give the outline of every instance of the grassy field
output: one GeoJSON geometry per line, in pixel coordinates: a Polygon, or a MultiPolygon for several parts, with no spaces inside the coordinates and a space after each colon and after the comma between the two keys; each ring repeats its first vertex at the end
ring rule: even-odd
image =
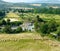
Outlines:
{"type": "Polygon", "coordinates": [[[23,13],[24,16],[23,16],[25,19],[22,19],[21,14],[22,13],[17,13],[9,12],[11,13],[7,13],[6,17],[3,19],[11,19],[11,21],[22,21],[26,19],[29,19],[30,18],[31,19],[35,19],[35,18],[38,14],[40,17],[41,18],[48,21],[52,19],[55,19],[56,21],[56,22],[60,23],[60,15],[52,14],[44,14],[38,13],[40,14],[30,13],[23,13]]]}
{"type": "Polygon", "coordinates": [[[8,12],[10,13],[7,13],[4,19],[6,20],[9,19],[12,21],[10,22],[17,21],[22,21],[22,20],[18,14],[12,12],[8,12]]]}
{"type": "Polygon", "coordinates": [[[57,40],[52,40],[46,37],[44,37],[44,38],[39,35],[41,34],[35,33],[20,33],[18,34],[1,34],[0,37],[0,51],[60,51],[60,42],[56,41],[57,40]]]}
{"type": "MultiPolygon", "coordinates": [[[[55,40],[53,40],[47,37],[41,37],[40,34],[36,33],[26,33],[12,34],[1,34],[0,32],[0,51],[60,51],[60,42],[59,42],[55,40]]],[[[11,13],[8,13],[4,19],[11,19],[13,21],[21,21],[29,18],[34,19],[35,19],[36,15],[38,15],[45,20],[49,21],[50,20],[53,18],[55,18],[56,22],[59,23],[60,23],[60,15],[48,14],[36,14],[28,13],[24,13],[24,18],[26,19],[22,19],[19,15],[19,14],[14,13],[10,12],[11,13]]]]}

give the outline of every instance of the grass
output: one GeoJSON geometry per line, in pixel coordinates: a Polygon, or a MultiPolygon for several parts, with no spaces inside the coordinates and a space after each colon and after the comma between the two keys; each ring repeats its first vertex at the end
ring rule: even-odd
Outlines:
{"type": "Polygon", "coordinates": [[[44,38],[39,35],[41,34],[35,33],[20,33],[18,34],[1,34],[0,37],[0,51],[60,51],[60,42],[59,42],[55,40],[50,40],[49,38],[45,37],[44,38]]]}
{"type": "Polygon", "coordinates": [[[0,51],[38,51],[42,50],[45,51],[49,51],[50,49],[49,45],[45,44],[43,41],[35,40],[28,40],[24,39],[26,40],[13,41],[0,42],[0,51]],[[43,42],[43,43],[42,44],[42,42],[43,42]]]}
{"type": "MultiPolygon", "coordinates": [[[[0,34],[0,51],[60,51],[60,42],[57,41],[55,40],[52,40],[47,37],[41,37],[40,34],[37,33],[19,33],[19,34],[0,34]]],[[[48,21],[52,19],[52,17],[55,18],[56,22],[58,22],[58,25],[60,23],[60,15],[54,15],[54,14],[32,14],[32,13],[28,13],[28,14],[25,13],[24,16],[25,18],[32,18],[32,19],[36,17],[36,15],[40,15],[41,18],[43,18],[43,19],[48,21]]],[[[6,18],[11,18],[11,19],[15,19],[16,20],[16,19],[20,21],[21,19],[20,19],[20,16],[17,15],[17,14],[14,13],[11,13],[11,12],[7,14],[7,17],[6,18]],[[14,17],[13,15],[15,15],[14,17]],[[13,17],[12,16],[13,16],[13,17]]]]}
{"type": "Polygon", "coordinates": [[[24,17],[23,15],[24,19],[21,18],[21,13],[16,13],[10,12],[8,13],[7,13],[6,17],[3,19],[11,19],[13,21],[22,21],[26,19],[26,20],[30,18],[31,19],[35,19],[35,18],[38,14],[40,17],[41,18],[48,21],[54,18],[56,21],[56,22],[60,23],[60,15],[52,14],[45,14],[37,13],[39,14],[29,13],[23,13],[24,17]]]}
{"type": "Polygon", "coordinates": [[[14,18],[19,17],[16,13],[10,12],[8,13],[7,13],[6,17],[8,17],[11,18],[9,17],[14,18]]]}
{"type": "Polygon", "coordinates": [[[18,14],[12,12],[8,12],[10,13],[7,13],[5,19],[4,17],[5,20],[10,19],[12,21],[10,22],[17,21],[22,21],[22,20],[18,14]]]}

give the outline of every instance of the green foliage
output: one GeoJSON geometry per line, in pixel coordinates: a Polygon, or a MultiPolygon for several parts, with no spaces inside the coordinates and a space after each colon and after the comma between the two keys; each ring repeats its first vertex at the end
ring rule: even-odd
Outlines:
{"type": "Polygon", "coordinates": [[[49,20],[48,26],[50,30],[50,32],[56,31],[57,29],[57,25],[55,21],[56,20],[51,20],[50,22],[49,20]]]}
{"type": "Polygon", "coordinates": [[[34,9],[34,13],[41,13],[52,14],[60,14],[60,8],[55,8],[49,7],[51,8],[40,8],[34,9]]]}
{"type": "Polygon", "coordinates": [[[60,27],[58,27],[57,34],[57,36],[60,36],[60,27]]]}
{"type": "Polygon", "coordinates": [[[38,22],[43,22],[43,19],[38,16],[40,15],[37,15],[36,20],[38,22]]]}
{"type": "Polygon", "coordinates": [[[0,25],[6,25],[6,21],[3,19],[4,20],[0,20],[0,25]]]}
{"type": "Polygon", "coordinates": [[[53,20],[51,20],[51,22],[50,20],[48,24],[48,22],[41,25],[40,28],[41,32],[46,34],[47,33],[53,32],[57,30],[57,25],[55,21],[53,20]]]}
{"type": "Polygon", "coordinates": [[[23,31],[21,27],[18,27],[15,32],[18,33],[22,32],[23,31]]]}
{"type": "Polygon", "coordinates": [[[60,27],[57,32],[57,37],[60,42],[60,27]]]}
{"type": "Polygon", "coordinates": [[[44,20],[40,19],[38,15],[37,18],[34,25],[35,25],[35,30],[38,31],[42,32],[44,34],[50,34],[48,33],[53,32],[57,30],[57,24],[55,20],[56,19],[51,20],[47,22],[44,22],[44,20]],[[42,20],[42,21],[41,22],[41,20],[42,20]]]}
{"type": "Polygon", "coordinates": [[[36,32],[37,31],[39,30],[39,26],[38,22],[35,22],[34,24],[36,32]]]}
{"type": "Polygon", "coordinates": [[[49,34],[50,32],[49,28],[47,23],[43,24],[40,26],[40,31],[44,34],[49,34]]]}
{"type": "Polygon", "coordinates": [[[2,21],[0,19],[0,27],[2,25],[2,21]]]}
{"type": "Polygon", "coordinates": [[[12,31],[11,26],[7,25],[6,25],[4,29],[2,30],[7,33],[11,33],[12,31]]]}
{"type": "Polygon", "coordinates": [[[34,24],[35,26],[35,30],[38,31],[40,26],[41,22],[43,22],[43,19],[40,18],[38,14],[36,17],[36,19],[34,24]]]}
{"type": "Polygon", "coordinates": [[[2,25],[6,25],[6,22],[3,18],[2,23],[2,25]]]}
{"type": "Polygon", "coordinates": [[[7,25],[10,25],[10,19],[7,19],[6,23],[7,21],[7,25]]]}
{"type": "Polygon", "coordinates": [[[18,26],[22,24],[24,22],[18,21],[14,21],[16,22],[10,22],[11,26],[18,26]]]}
{"type": "Polygon", "coordinates": [[[0,11],[0,16],[5,16],[5,12],[4,11],[0,11]]]}

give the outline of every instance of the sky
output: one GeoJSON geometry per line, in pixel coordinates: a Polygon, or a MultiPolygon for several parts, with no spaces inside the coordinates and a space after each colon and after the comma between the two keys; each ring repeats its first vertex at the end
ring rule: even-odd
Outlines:
{"type": "Polygon", "coordinates": [[[11,2],[34,2],[36,0],[4,0],[2,1],[11,2]]]}
{"type": "Polygon", "coordinates": [[[38,3],[42,2],[45,3],[43,2],[52,3],[60,3],[60,0],[4,0],[2,1],[11,2],[16,2],[14,3],[19,2],[37,2],[38,3]]]}

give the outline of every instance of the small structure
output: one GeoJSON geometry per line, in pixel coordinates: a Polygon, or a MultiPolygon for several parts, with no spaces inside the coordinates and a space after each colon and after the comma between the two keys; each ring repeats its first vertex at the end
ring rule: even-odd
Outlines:
{"type": "Polygon", "coordinates": [[[13,30],[18,28],[20,26],[11,26],[12,31],[13,30]]]}
{"type": "Polygon", "coordinates": [[[30,22],[26,22],[21,25],[20,26],[22,27],[23,31],[27,30],[28,31],[34,31],[34,24],[30,22]]]}

